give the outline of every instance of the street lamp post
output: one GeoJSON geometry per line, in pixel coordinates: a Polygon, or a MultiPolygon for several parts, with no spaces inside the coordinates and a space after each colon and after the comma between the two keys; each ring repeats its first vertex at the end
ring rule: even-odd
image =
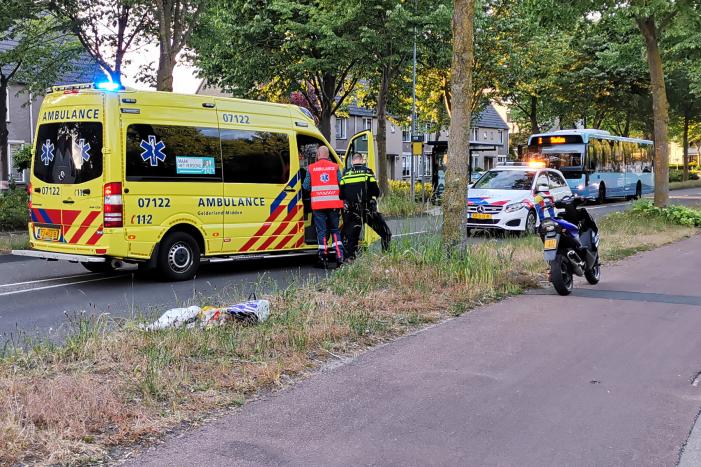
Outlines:
{"type": "Polygon", "coordinates": [[[414,30],[413,59],[412,92],[412,106],[411,129],[411,142],[410,177],[410,198],[413,202],[415,198],[415,179],[414,146],[417,129],[416,120],[416,77],[417,55],[417,48],[416,35],[417,31],[415,25],[414,30]]]}

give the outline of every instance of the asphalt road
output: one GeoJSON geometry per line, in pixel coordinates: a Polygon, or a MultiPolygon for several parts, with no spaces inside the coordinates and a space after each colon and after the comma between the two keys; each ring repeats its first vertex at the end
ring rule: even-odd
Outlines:
{"type": "Polygon", "coordinates": [[[694,381],[701,370],[701,292],[697,281],[701,259],[701,235],[643,254],[604,269],[601,283],[596,288],[578,282],[573,296],[561,297],[546,289],[488,306],[363,354],[358,359],[316,375],[286,390],[265,397],[197,430],[169,439],[164,445],[130,461],[128,465],[149,466],[393,465],[410,466],[438,465],[455,466],[675,466],[682,456],[682,465],[699,465],[690,449],[701,446],[701,428],[694,429],[686,451],[681,453],[701,407],[701,385],[694,381]]]}
{"type": "MultiPolygon", "coordinates": [[[[9,256],[0,256],[0,346],[9,341],[19,343],[27,337],[62,337],[70,328],[72,320],[66,317],[84,312],[88,315],[107,313],[120,317],[136,315],[152,316],[172,307],[204,302],[201,297],[222,296],[236,300],[253,292],[261,294],[301,281],[311,280],[324,272],[313,268],[312,261],[300,258],[248,261],[203,265],[196,280],[182,283],[162,283],[153,278],[134,277],[131,270],[127,269],[120,274],[102,274],[88,273],[81,265],[9,256]]],[[[440,223],[440,217],[430,216],[416,219],[388,221],[396,238],[434,231],[440,223]]],[[[674,203],[701,204],[701,189],[673,191],[671,197],[674,203]]],[[[629,208],[630,202],[614,202],[601,206],[590,206],[591,211],[595,217],[629,208]]],[[[471,241],[482,241],[484,237],[477,236],[471,241]]]]}
{"type": "MultiPolygon", "coordinates": [[[[251,260],[202,265],[198,275],[193,281],[174,283],[162,283],[155,278],[135,276],[133,267],[116,274],[89,273],[81,265],[64,262],[48,262],[37,259],[0,255],[0,346],[9,341],[21,345],[28,338],[60,338],[70,331],[76,316],[84,312],[88,315],[110,314],[115,317],[154,316],[170,307],[207,303],[202,297],[217,297],[221,300],[246,298],[251,292],[262,294],[297,283],[313,279],[327,272],[313,268],[314,257],[298,257],[263,260],[251,260]]],[[[434,217],[388,221],[396,236],[428,232],[435,229],[437,222],[434,217]]]]}

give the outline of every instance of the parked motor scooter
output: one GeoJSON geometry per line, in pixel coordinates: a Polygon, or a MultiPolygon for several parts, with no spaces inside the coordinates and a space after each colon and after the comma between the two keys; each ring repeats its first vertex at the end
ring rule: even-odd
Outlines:
{"type": "MultiPolygon", "coordinates": [[[[561,213],[548,218],[541,217],[540,233],[544,246],[544,257],[550,266],[550,280],[558,294],[565,296],[570,294],[573,289],[573,275],[584,276],[589,283],[593,285],[599,283],[601,272],[599,257],[599,237],[598,228],[594,220],[586,209],[579,207],[585,202],[582,198],[570,196],[554,203],[555,208],[565,210],[561,213]]],[[[543,215],[543,210],[539,210],[539,215],[543,215]]],[[[554,213],[554,209],[550,209],[550,213],[554,213]]]]}

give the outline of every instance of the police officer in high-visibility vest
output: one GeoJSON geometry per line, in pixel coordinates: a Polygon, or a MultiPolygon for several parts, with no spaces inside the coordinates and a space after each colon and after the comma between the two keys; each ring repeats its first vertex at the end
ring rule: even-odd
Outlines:
{"type": "Polygon", "coordinates": [[[365,165],[363,154],[357,153],[352,156],[352,167],[347,169],[340,182],[341,197],[345,204],[343,216],[344,226],[343,233],[347,258],[354,258],[355,256],[362,227],[366,223],[381,237],[382,247],[385,252],[389,247],[392,234],[382,215],[377,210],[377,198],[381,194],[373,171],[365,165]]]}
{"type": "Polygon", "coordinates": [[[307,173],[303,183],[303,189],[311,192],[311,201],[312,215],[317,234],[319,259],[322,266],[326,266],[328,262],[328,252],[329,246],[327,240],[329,233],[331,237],[330,247],[334,249],[337,265],[341,265],[344,259],[343,248],[339,230],[340,210],[344,207],[340,197],[339,181],[342,175],[338,166],[329,159],[329,149],[324,146],[319,146],[317,150],[317,161],[309,165],[307,173]]]}

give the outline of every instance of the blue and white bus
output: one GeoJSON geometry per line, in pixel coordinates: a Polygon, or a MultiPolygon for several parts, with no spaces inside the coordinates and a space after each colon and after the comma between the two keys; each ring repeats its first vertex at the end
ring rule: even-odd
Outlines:
{"type": "Polygon", "coordinates": [[[653,141],[615,136],[606,131],[587,129],[573,129],[533,135],[529,138],[527,151],[521,156],[526,162],[543,161],[546,166],[560,170],[565,177],[573,193],[589,199],[595,199],[602,202],[609,198],[623,197],[636,198],[654,191],[654,148],[653,141]]]}

